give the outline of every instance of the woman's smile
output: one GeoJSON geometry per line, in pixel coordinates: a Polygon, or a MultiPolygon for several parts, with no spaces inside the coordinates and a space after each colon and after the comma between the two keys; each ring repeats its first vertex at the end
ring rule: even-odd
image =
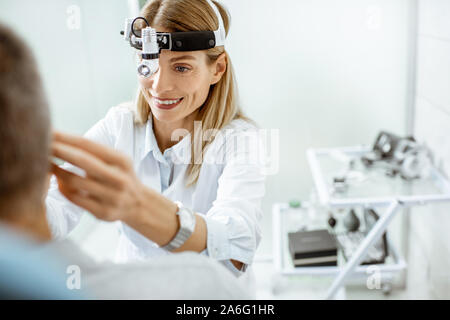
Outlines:
{"type": "Polygon", "coordinates": [[[170,110],[175,108],[176,107],[182,102],[184,98],[174,99],[164,99],[153,97],[153,101],[154,101],[156,107],[160,109],[166,110],[170,110]]]}

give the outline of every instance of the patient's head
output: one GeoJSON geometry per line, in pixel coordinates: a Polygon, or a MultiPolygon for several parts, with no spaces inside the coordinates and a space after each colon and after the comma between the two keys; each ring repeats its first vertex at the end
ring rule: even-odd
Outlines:
{"type": "Polygon", "coordinates": [[[19,220],[30,222],[39,218],[43,211],[49,162],[50,127],[49,110],[36,64],[29,48],[16,36],[12,30],[0,24],[0,222],[7,222],[19,220]]]}

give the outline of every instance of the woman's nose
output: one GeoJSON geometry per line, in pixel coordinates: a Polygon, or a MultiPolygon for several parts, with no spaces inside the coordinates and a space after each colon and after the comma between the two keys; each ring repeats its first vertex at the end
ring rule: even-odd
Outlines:
{"type": "Polygon", "coordinates": [[[166,72],[160,68],[159,68],[157,72],[149,78],[153,79],[152,80],[151,87],[154,92],[160,93],[168,91],[171,91],[173,88],[173,82],[170,78],[170,75],[166,72]]]}

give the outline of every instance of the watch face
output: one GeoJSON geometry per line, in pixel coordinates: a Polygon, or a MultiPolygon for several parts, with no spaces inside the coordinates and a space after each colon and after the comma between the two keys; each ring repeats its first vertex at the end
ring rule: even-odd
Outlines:
{"type": "Polygon", "coordinates": [[[194,214],[187,209],[185,208],[184,208],[180,210],[180,223],[182,228],[185,228],[190,230],[193,231],[195,224],[195,214],[194,214]]]}

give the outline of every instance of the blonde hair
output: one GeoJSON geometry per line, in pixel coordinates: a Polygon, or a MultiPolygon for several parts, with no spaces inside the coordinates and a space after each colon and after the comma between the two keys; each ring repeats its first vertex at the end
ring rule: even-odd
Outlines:
{"type": "MultiPolygon", "coordinates": [[[[141,11],[141,16],[147,19],[150,25],[162,27],[173,32],[218,30],[219,22],[213,10],[206,0],[152,0],[147,3],[141,11]]],[[[225,52],[227,63],[227,68],[220,81],[211,87],[207,98],[200,110],[199,115],[203,130],[214,129],[220,130],[234,119],[242,119],[250,121],[243,113],[238,104],[237,91],[234,74],[230,58],[223,46],[205,50],[210,64],[215,62],[221,54],[225,52]]],[[[136,103],[136,123],[145,124],[151,115],[151,110],[141,90],[139,91],[136,103]]],[[[199,154],[203,157],[214,138],[203,140],[201,135],[194,133],[191,137],[191,158],[199,154]]],[[[197,182],[201,168],[201,163],[191,160],[187,170],[186,185],[191,186],[197,182]]],[[[230,19],[226,11],[221,5],[214,1],[222,17],[226,33],[229,31],[230,19]]]]}

